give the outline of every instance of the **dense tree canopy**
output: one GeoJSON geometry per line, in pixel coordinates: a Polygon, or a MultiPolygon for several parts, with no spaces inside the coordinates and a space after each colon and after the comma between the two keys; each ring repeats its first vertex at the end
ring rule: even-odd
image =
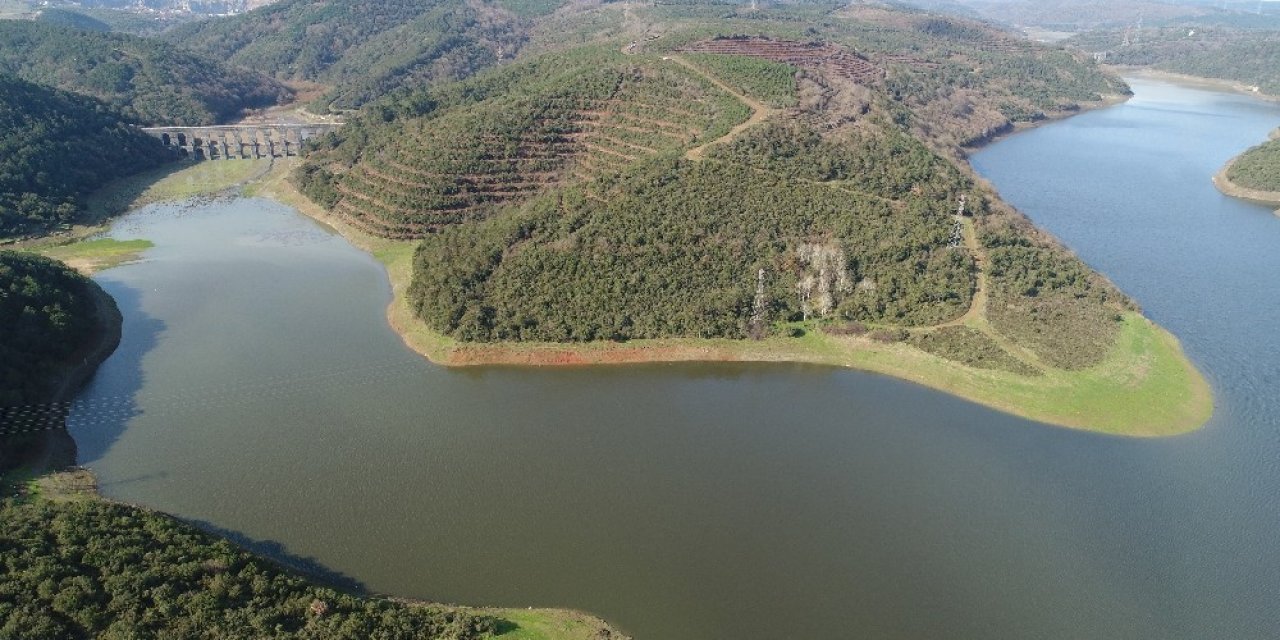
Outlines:
{"type": "Polygon", "coordinates": [[[117,113],[96,100],[40,86],[0,73],[0,237],[43,232],[58,225],[75,222],[82,212],[81,197],[111,180],[153,167],[170,160],[171,156],[158,141],[123,123],[117,113]]]}
{"type": "Polygon", "coordinates": [[[0,334],[0,408],[46,401],[54,375],[68,364],[67,360],[90,340],[96,328],[97,317],[89,289],[92,285],[86,278],[59,262],[33,254],[0,250],[0,327],[5,328],[0,334]]]}
{"type": "Polygon", "coordinates": [[[1249,150],[1236,159],[1230,168],[1227,177],[1234,183],[1245,188],[1264,191],[1280,192],[1280,140],[1272,140],[1249,150]]]}
{"type": "Polygon", "coordinates": [[[458,0],[338,0],[322,3],[305,0],[285,0],[232,18],[203,21],[174,29],[165,38],[206,54],[283,78],[317,81],[336,86],[318,106],[340,109],[354,108],[399,86],[467,77],[474,71],[515,55],[524,40],[522,21],[499,5],[458,0]]]}
{"type": "Polygon", "coordinates": [[[1092,51],[1107,51],[1107,62],[1115,64],[1148,66],[1167,71],[1203,77],[1225,79],[1253,85],[1270,94],[1280,94],[1280,31],[1189,25],[1184,26],[1144,29],[1129,36],[1130,44],[1123,47],[1125,33],[1119,30],[1106,30],[1089,32],[1068,40],[1070,44],[1092,51]]]}
{"type": "Polygon", "coordinates": [[[460,610],[357,597],[308,582],[238,548],[170,517],[135,508],[93,500],[64,502],[1,500],[0,508],[0,637],[14,640],[206,638],[232,639],[399,640],[466,640],[491,636],[496,620],[460,610]]]}
{"type": "Polygon", "coordinates": [[[291,93],[283,85],[260,74],[229,66],[213,58],[202,57],[166,43],[120,33],[106,33],[47,23],[24,21],[0,21],[0,71],[34,82],[102,99],[135,124],[207,125],[226,121],[246,109],[273,105],[286,99],[291,93]]]}

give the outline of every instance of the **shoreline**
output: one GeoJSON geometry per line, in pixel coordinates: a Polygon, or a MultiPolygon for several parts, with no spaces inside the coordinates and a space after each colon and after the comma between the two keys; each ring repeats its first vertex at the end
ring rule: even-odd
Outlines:
{"type": "MultiPolygon", "coordinates": [[[[1058,111],[1046,114],[1043,118],[1033,121],[1012,123],[1000,130],[992,133],[973,143],[959,147],[963,159],[967,160],[970,154],[1014,135],[1031,130],[1089,112],[1112,107],[1129,101],[1133,97],[1131,93],[1106,95],[1099,101],[1080,105],[1074,110],[1058,111]]],[[[971,172],[973,167],[967,167],[971,172]]]]}
{"type": "Polygon", "coordinates": [[[277,200],[334,231],[356,247],[374,256],[385,268],[394,295],[386,310],[387,321],[408,348],[440,366],[511,366],[524,367],[696,362],[801,363],[852,369],[889,376],[939,391],[1009,414],[1055,426],[1129,437],[1171,436],[1193,431],[1206,424],[1213,411],[1213,396],[1208,383],[1183,352],[1176,338],[1135,311],[1125,317],[1125,331],[1105,362],[1082,371],[1049,370],[1036,377],[995,370],[975,369],[901,343],[880,343],[865,337],[836,336],[813,330],[798,338],[774,337],[755,342],[724,339],[664,339],[574,344],[552,343],[462,343],[431,330],[414,315],[404,294],[410,283],[415,242],[380,239],[356,229],[309,200],[292,186],[287,175],[292,163],[280,163],[280,167],[249,193],[277,200]]]}
{"type": "MultiPolygon", "coordinates": [[[[65,429],[47,429],[38,446],[18,465],[0,474],[3,484],[24,485],[54,501],[73,499],[98,500],[170,518],[209,535],[228,540],[239,549],[316,584],[339,588],[303,567],[258,553],[219,533],[165,512],[142,505],[116,501],[101,494],[93,470],[78,465],[76,442],[65,429]]],[[[603,619],[588,612],[569,608],[473,606],[399,598],[389,594],[371,592],[354,595],[360,598],[395,602],[408,606],[442,607],[491,616],[515,625],[529,635],[523,636],[540,640],[593,640],[597,639],[630,640],[629,636],[603,619]]],[[[147,175],[154,183],[122,209],[124,213],[159,202],[232,194],[251,196],[268,178],[285,176],[290,163],[256,161],[251,175],[217,174],[211,177],[208,162],[186,166],[175,172],[147,175]],[[175,191],[171,183],[175,180],[188,185],[175,191]]],[[[89,286],[94,302],[95,314],[104,319],[102,329],[86,347],[72,356],[83,361],[66,370],[49,402],[67,402],[95,375],[100,365],[115,352],[121,340],[124,319],[114,299],[94,281],[90,279],[89,286]]],[[[38,251],[40,246],[70,247],[109,227],[111,221],[103,218],[92,228],[93,232],[79,237],[49,236],[35,239],[25,250],[38,251]]],[[[90,265],[78,270],[88,275],[128,261],[90,265]]],[[[121,189],[130,190],[133,183],[106,186],[101,194],[110,197],[121,189]]]]}
{"type": "MultiPolygon", "coordinates": [[[[1280,207],[1280,191],[1268,191],[1252,189],[1241,186],[1231,181],[1228,176],[1229,172],[1236,163],[1248,150],[1247,150],[1228,161],[1212,178],[1212,182],[1219,191],[1225,195],[1249,201],[1268,206],[1280,207]]],[[[1280,128],[1269,134],[1269,140],[1275,140],[1280,139],[1280,128]]],[[[1280,209],[1276,209],[1274,213],[1280,216],[1280,209]]]]}
{"type": "Polygon", "coordinates": [[[1121,76],[1168,82],[1198,88],[1203,88],[1240,94],[1271,102],[1280,101],[1280,96],[1259,91],[1253,91],[1251,86],[1239,81],[1171,72],[1142,66],[1117,65],[1108,67],[1121,76]]]}
{"type": "MultiPolygon", "coordinates": [[[[89,279],[88,293],[92,300],[98,327],[90,341],[70,357],[71,364],[61,372],[55,389],[47,401],[51,406],[69,402],[93,377],[102,363],[113,354],[118,347],[122,337],[123,317],[114,299],[95,282],[89,279]]],[[[77,462],[77,450],[74,440],[65,427],[66,416],[62,415],[58,420],[63,421],[63,426],[56,428],[43,428],[38,444],[21,460],[6,472],[21,471],[34,475],[51,473],[74,466],[77,462]]]]}

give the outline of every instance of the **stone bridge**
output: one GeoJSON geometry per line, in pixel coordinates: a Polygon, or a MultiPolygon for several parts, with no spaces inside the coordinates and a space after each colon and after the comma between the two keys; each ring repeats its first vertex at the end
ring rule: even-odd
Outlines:
{"type": "Polygon", "coordinates": [[[310,138],[336,130],[341,124],[288,124],[232,125],[191,127],[169,126],[142,128],[146,133],[161,140],[164,145],[183,157],[193,157],[198,160],[209,159],[262,159],[300,155],[303,142],[310,138]]]}

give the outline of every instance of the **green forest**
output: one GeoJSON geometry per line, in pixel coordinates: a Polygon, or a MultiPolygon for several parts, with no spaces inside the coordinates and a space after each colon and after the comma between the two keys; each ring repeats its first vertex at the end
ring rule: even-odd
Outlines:
{"type": "Polygon", "coordinates": [[[463,78],[502,59],[514,58],[524,41],[522,21],[513,14],[494,5],[453,0],[386,0],[374,3],[351,0],[318,3],[307,0],[284,0],[252,12],[224,19],[212,19],[178,27],[164,35],[167,40],[212,57],[216,57],[281,78],[322,82],[335,87],[315,104],[317,110],[355,108],[394,89],[463,78]]]}
{"type": "Polygon", "coordinates": [[[247,109],[257,109],[287,100],[291,92],[279,82],[155,40],[118,33],[105,33],[23,20],[0,20],[0,72],[105,101],[133,124],[172,124],[195,125],[223,123],[247,109]]]}
{"type": "Polygon", "coordinates": [[[54,640],[88,638],[105,640],[182,638],[360,640],[467,640],[490,637],[500,627],[497,619],[460,610],[431,606],[415,606],[379,599],[358,597],[304,580],[223,540],[162,514],[93,499],[68,501],[4,498],[0,500],[0,608],[0,637],[9,640],[54,640]]]}
{"type": "Polygon", "coordinates": [[[1263,191],[1280,192],[1280,140],[1272,140],[1250,149],[1235,160],[1228,170],[1227,177],[1232,183],[1245,188],[1263,191]]]}
{"type": "Polygon", "coordinates": [[[1147,66],[1166,71],[1202,77],[1224,79],[1260,87],[1261,91],[1280,96],[1280,31],[1191,25],[1144,29],[1130,37],[1131,44],[1123,47],[1124,33],[1116,30],[1089,32],[1068,40],[1069,44],[1091,51],[1107,51],[1108,64],[1147,66]]]}
{"type": "Polygon", "coordinates": [[[125,124],[118,113],[99,101],[38,85],[0,73],[0,238],[40,233],[77,221],[83,212],[82,197],[109,181],[158,166],[173,159],[160,142],[125,124]]]}
{"type": "Polygon", "coordinates": [[[28,21],[0,21],[0,71],[29,81],[93,97],[106,102],[133,124],[172,124],[193,126],[215,124],[234,118],[245,109],[265,107],[287,100],[292,92],[281,84],[263,75],[224,64],[216,58],[203,57],[164,42],[129,35],[88,30],[54,24],[28,21]]]}
{"type": "Polygon", "coordinates": [[[6,329],[0,336],[0,408],[45,402],[52,390],[50,385],[72,356],[89,342],[97,330],[97,315],[89,287],[94,286],[86,278],[60,262],[32,254],[0,250],[0,325],[6,329]]]}

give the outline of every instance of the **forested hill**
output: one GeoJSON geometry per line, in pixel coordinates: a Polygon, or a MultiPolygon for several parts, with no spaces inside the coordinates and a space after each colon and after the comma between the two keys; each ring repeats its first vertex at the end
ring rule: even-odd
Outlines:
{"type": "MultiPolygon", "coordinates": [[[[780,323],[803,320],[885,327],[887,339],[908,339],[912,328],[934,328],[967,314],[979,292],[978,261],[986,262],[991,325],[1054,367],[1079,368],[1098,363],[1113,346],[1125,298],[976,183],[956,160],[958,147],[1021,122],[1069,111],[1125,88],[1070,52],[1032,46],[979,23],[870,6],[836,8],[786,7],[726,17],[724,5],[649,6],[603,6],[577,14],[557,14],[534,27],[531,48],[553,50],[455,84],[384,98],[320,145],[296,177],[305,192],[355,226],[384,237],[421,238],[409,299],[428,326],[462,341],[581,341],[679,337],[743,338],[779,332],[780,323]],[[954,211],[962,194],[977,217],[974,247],[961,246],[954,211]],[[546,39],[600,43],[558,51],[546,39]]],[[[938,341],[971,340],[1003,354],[993,338],[950,327],[938,341]]]]}
{"type": "Polygon", "coordinates": [[[1148,66],[1161,70],[1209,78],[1225,79],[1259,87],[1261,91],[1280,96],[1280,31],[1188,25],[1145,29],[1130,35],[1130,45],[1123,46],[1124,34],[1122,30],[1094,31],[1071,38],[1065,43],[1092,52],[1107,52],[1108,64],[1148,66]]]}
{"type": "MultiPolygon", "coordinates": [[[[86,346],[99,327],[88,279],[61,263],[41,256],[13,251],[0,251],[0,325],[5,328],[0,334],[0,418],[7,417],[10,407],[47,402],[57,375],[70,364],[72,355],[86,346]]],[[[5,430],[5,420],[0,419],[0,434],[5,430]]]]}
{"type": "Polygon", "coordinates": [[[1280,193],[1280,136],[1250,149],[1235,160],[1228,170],[1227,177],[1233,184],[1248,189],[1267,192],[1280,193]]]}
{"type": "Polygon", "coordinates": [[[170,155],[157,140],[124,123],[119,114],[97,100],[49,88],[0,73],[0,237],[38,233],[60,225],[74,222],[82,212],[81,197],[110,180],[151,168],[170,160],[170,155]]]}
{"type": "Polygon", "coordinates": [[[231,18],[212,19],[179,27],[166,34],[166,39],[205,54],[287,79],[302,79],[321,82],[336,87],[317,107],[354,108],[397,87],[461,78],[516,54],[524,40],[520,19],[495,4],[481,0],[333,0],[321,4],[310,0],[287,0],[231,18]]]}
{"type": "Polygon", "coordinates": [[[214,58],[201,57],[167,43],[123,34],[106,33],[32,21],[0,21],[0,71],[34,82],[101,99],[116,108],[128,120],[137,124],[207,125],[229,120],[245,109],[268,106],[286,100],[291,92],[277,81],[257,73],[227,65],[214,58]]]}

